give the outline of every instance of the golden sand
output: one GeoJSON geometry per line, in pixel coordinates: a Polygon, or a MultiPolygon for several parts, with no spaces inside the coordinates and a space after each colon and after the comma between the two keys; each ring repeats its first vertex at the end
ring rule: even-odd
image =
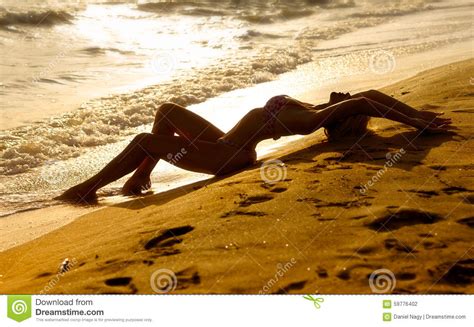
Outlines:
{"type": "Polygon", "coordinates": [[[158,195],[146,197],[90,213],[63,227],[32,241],[0,253],[0,293],[154,293],[149,280],[155,271],[166,268],[176,274],[177,284],[174,293],[371,293],[370,274],[390,271],[395,277],[387,291],[395,293],[473,293],[474,249],[473,217],[474,185],[473,167],[474,59],[431,69],[382,90],[418,108],[445,112],[459,129],[456,135],[419,135],[418,131],[392,122],[376,120],[372,123],[376,132],[359,140],[343,140],[331,144],[312,134],[267,159],[280,159],[284,164],[269,167],[275,175],[265,175],[266,179],[281,178],[275,184],[262,181],[260,164],[229,177],[212,179],[158,195]],[[69,271],[58,275],[58,268],[65,258],[69,258],[69,271]]]}

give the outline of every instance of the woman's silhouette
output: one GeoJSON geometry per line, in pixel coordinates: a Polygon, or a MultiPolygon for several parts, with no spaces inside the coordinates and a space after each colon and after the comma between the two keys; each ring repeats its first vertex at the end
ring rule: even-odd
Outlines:
{"type": "Polygon", "coordinates": [[[158,108],[151,133],[139,133],[127,147],[97,174],[84,182],[69,189],[57,198],[77,202],[86,202],[95,198],[98,189],[134,171],[132,176],[125,184],[122,191],[126,194],[138,194],[151,187],[150,174],[160,159],[168,161],[177,166],[188,170],[216,175],[227,174],[255,163],[256,159],[255,147],[262,140],[272,138],[277,139],[282,136],[312,133],[322,127],[330,140],[345,136],[361,134],[366,132],[369,117],[381,117],[406,124],[426,132],[445,132],[452,129],[450,118],[440,118],[441,113],[426,111],[419,111],[379,91],[371,90],[353,95],[333,92],[328,103],[317,105],[301,102],[288,96],[277,96],[270,98],[263,108],[257,108],[248,112],[229,132],[225,133],[209,122],[183,107],[172,103],[164,103],[158,108]]]}

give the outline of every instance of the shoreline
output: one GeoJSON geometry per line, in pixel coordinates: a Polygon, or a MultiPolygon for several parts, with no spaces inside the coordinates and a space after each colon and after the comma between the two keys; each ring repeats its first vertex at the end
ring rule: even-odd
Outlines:
{"type": "Polygon", "coordinates": [[[390,122],[373,119],[377,134],[361,141],[364,150],[349,149],[343,144],[322,142],[318,135],[307,136],[270,154],[265,158],[279,158],[284,164],[286,177],[271,185],[262,183],[258,167],[254,166],[225,178],[215,178],[187,187],[107,207],[85,215],[34,240],[0,253],[0,289],[2,293],[35,293],[42,289],[64,258],[77,259],[78,264],[59,281],[53,292],[68,293],[152,293],[149,275],[159,268],[169,268],[177,275],[178,284],[177,293],[258,293],[275,272],[279,264],[296,261],[282,279],[268,293],[370,293],[366,275],[377,269],[390,269],[397,277],[396,293],[470,293],[474,291],[471,277],[462,273],[468,269],[474,253],[472,246],[472,213],[473,191],[468,184],[472,171],[472,102],[472,81],[474,62],[473,58],[424,71],[382,89],[388,93],[419,108],[445,112],[459,128],[458,135],[442,135],[420,136],[412,129],[390,122]],[[379,171],[389,153],[396,153],[401,147],[407,152],[394,168],[388,170],[380,181],[362,195],[357,188],[379,171]],[[131,280],[124,285],[110,286],[107,281],[128,276],[131,280]],[[171,232],[174,236],[168,245],[158,240],[171,232]]]}
{"type": "MultiPolygon", "coordinates": [[[[464,42],[439,49],[398,58],[398,69],[390,74],[378,75],[368,73],[340,78],[330,81],[325,85],[320,85],[316,87],[299,89],[292,95],[304,101],[315,102],[323,101],[333,89],[348,91],[352,93],[371,88],[382,88],[410,77],[426,69],[439,65],[443,65],[468,58],[470,42],[464,42]],[[431,63],[423,64],[425,56],[438,56],[434,60],[436,64],[431,63]]],[[[6,215],[0,219],[0,251],[25,243],[46,234],[70,223],[84,214],[109,207],[119,203],[127,203],[131,201],[141,201],[141,199],[131,199],[120,196],[112,198],[102,199],[97,206],[86,208],[63,204],[6,215]],[[35,232],[22,235],[21,240],[12,241],[7,235],[12,234],[18,234],[23,230],[26,225],[35,232]],[[63,218],[49,218],[50,215],[63,218]]],[[[208,100],[200,104],[191,106],[192,109],[220,127],[222,122],[218,115],[227,115],[232,111],[232,118],[223,129],[232,127],[233,120],[237,121],[239,117],[243,116],[248,108],[259,105],[258,99],[265,95],[269,97],[275,94],[275,90],[283,90],[293,81],[303,77],[311,64],[305,64],[300,66],[294,71],[283,74],[275,81],[259,84],[251,88],[236,90],[208,100]],[[208,109],[226,107],[226,113],[208,109]]],[[[258,147],[259,159],[280,153],[286,153],[285,147],[291,147],[291,144],[300,140],[302,135],[283,138],[276,142],[271,140],[264,141],[258,147]]],[[[152,196],[173,190],[172,186],[161,184],[153,188],[154,193],[152,196]],[[165,189],[159,189],[164,185],[165,189]]],[[[184,181],[178,181],[177,186],[174,190],[179,193],[184,181]]],[[[191,183],[195,183],[196,179],[191,176],[186,179],[191,183]]],[[[329,45],[336,41],[328,41],[329,45]]],[[[207,180],[204,176],[201,180],[207,180]]]]}

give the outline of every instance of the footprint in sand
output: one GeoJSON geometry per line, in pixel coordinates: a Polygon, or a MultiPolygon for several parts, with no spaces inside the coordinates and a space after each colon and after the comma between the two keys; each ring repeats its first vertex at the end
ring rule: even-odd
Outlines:
{"type": "Polygon", "coordinates": [[[432,166],[427,166],[431,169],[438,171],[446,171],[447,169],[447,167],[442,165],[430,165],[432,166]]]}
{"type": "Polygon", "coordinates": [[[307,281],[306,280],[302,280],[304,281],[293,282],[285,286],[280,288],[275,292],[272,294],[285,294],[289,293],[294,290],[299,290],[303,289],[307,281]]]}
{"type": "Polygon", "coordinates": [[[399,281],[407,281],[414,280],[417,278],[417,274],[412,272],[401,272],[396,274],[395,273],[396,280],[399,281]]]}
{"type": "Polygon", "coordinates": [[[443,192],[449,195],[460,193],[469,192],[471,191],[463,187],[452,186],[454,187],[447,187],[442,189],[443,192]]]}
{"type": "Polygon", "coordinates": [[[457,223],[465,225],[471,228],[474,228],[474,216],[470,217],[464,218],[463,219],[457,220],[457,223]]]}
{"type": "Polygon", "coordinates": [[[264,212],[258,211],[249,211],[235,210],[231,210],[233,211],[229,211],[221,215],[220,218],[227,218],[237,216],[245,216],[260,217],[268,215],[264,212]]]}
{"type": "Polygon", "coordinates": [[[394,250],[399,252],[412,253],[416,253],[419,252],[415,250],[410,246],[404,243],[403,243],[397,239],[394,238],[384,239],[384,247],[388,250],[394,250]]]}
{"type": "Polygon", "coordinates": [[[465,197],[464,196],[463,201],[466,203],[470,204],[474,204],[474,195],[469,195],[465,197]]]}
{"type": "Polygon", "coordinates": [[[364,246],[356,250],[356,253],[362,255],[371,255],[377,252],[378,251],[378,247],[376,246],[371,246],[367,245],[369,246],[364,246]]]}
{"type": "Polygon", "coordinates": [[[259,195],[255,196],[252,196],[246,197],[241,201],[239,203],[239,207],[248,207],[254,204],[260,203],[272,200],[274,197],[270,195],[259,195]]]}
{"type": "Polygon", "coordinates": [[[273,193],[282,193],[288,190],[288,188],[286,187],[280,186],[276,186],[280,183],[261,183],[261,185],[260,186],[266,190],[267,190],[273,193]]]}
{"type": "Polygon", "coordinates": [[[424,248],[424,249],[428,250],[435,249],[445,248],[449,247],[445,244],[446,243],[440,242],[424,241],[422,244],[424,248]]]}
{"type": "Polygon", "coordinates": [[[421,190],[407,190],[408,192],[415,193],[417,196],[425,198],[430,198],[434,196],[438,196],[439,194],[438,192],[431,190],[427,191],[421,190]]]}
{"type": "Polygon", "coordinates": [[[446,262],[439,265],[433,268],[428,270],[429,275],[433,278],[435,282],[442,282],[455,285],[464,286],[468,284],[472,284],[474,281],[474,258],[467,259],[455,262],[446,262]]]}
{"type": "Polygon", "coordinates": [[[374,230],[378,232],[386,232],[395,230],[399,229],[403,227],[421,224],[432,224],[437,222],[443,220],[442,216],[438,214],[424,211],[418,209],[408,208],[402,208],[397,211],[393,213],[389,211],[388,213],[382,214],[376,217],[370,222],[366,224],[367,227],[374,230]]]}
{"type": "Polygon", "coordinates": [[[111,278],[104,281],[105,285],[116,288],[120,288],[118,289],[122,291],[119,291],[110,292],[108,291],[104,293],[108,294],[116,293],[121,294],[134,294],[138,292],[138,290],[135,285],[131,283],[132,279],[132,277],[118,277],[114,278],[111,278]]]}
{"type": "Polygon", "coordinates": [[[190,267],[176,273],[177,281],[176,289],[178,290],[185,289],[193,285],[197,285],[201,283],[201,278],[196,268],[194,267],[190,267]]]}
{"type": "Polygon", "coordinates": [[[170,247],[177,243],[181,243],[182,239],[178,237],[186,234],[194,230],[194,226],[186,225],[161,231],[159,235],[147,241],[143,247],[147,250],[153,250],[151,249],[170,247]]]}
{"type": "Polygon", "coordinates": [[[352,200],[336,202],[329,202],[316,198],[312,198],[308,197],[306,198],[299,198],[295,201],[300,202],[308,202],[313,204],[315,208],[336,207],[348,208],[355,207],[367,206],[371,204],[366,201],[362,200],[352,200]]]}
{"type": "Polygon", "coordinates": [[[271,188],[270,192],[275,193],[282,193],[286,191],[288,189],[284,187],[277,187],[272,189],[271,188]]]}
{"type": "Polygon", "coordinates": [[[129,285],[132,279],[131,277],[116,277],[118,278],[113,278],[105,280],[105,284],[108,286],[125,286],[129,285]]]}
{"type": "Polygon", "coordinates": [[[143,248],[151,253],[149,260],[143,261],[141,262],[148,265],[154,264],[153,263],[152,259],[160,257],[167,256],[175,255],[181,253],[181,251],[173,246],[180,243],[184,240],[180,236],[184,235],[194,230],[194,226],[186,225],[182,226],[163,230],[160,231],[158,236],[156,236],[142,243],[143,248]]]}
{"type": "Polygon", "coordinates": [[[38,274],[35,278],[43,278],[48,277],[54,275],[53,273],[49,272],[46,272],[38,274]]]}
{"type": "Polygon", "coordinates": [[[367,269],[371,271],[373,271],[380,268],[379,266],[375,266],[375,265],[360,263],[362,264],[355,264],[348,267],[346,267],[340,270],[336,275],[336,277],[342,280],[347,280],[351,279],[351,274],[353,270],[362,268],[367,269]]]}

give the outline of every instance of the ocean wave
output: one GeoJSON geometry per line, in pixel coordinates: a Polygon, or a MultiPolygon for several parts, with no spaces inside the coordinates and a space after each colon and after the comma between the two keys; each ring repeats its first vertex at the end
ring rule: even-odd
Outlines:
{"type": "Polygon", "coordinates": [[[12,175],[26,172],[51,160],[64,160],[78,156],[87,148],[113,143],[132,133],[134,128],[153,122],[155,112],[160,103],[171,101],[185,106],[202,102],[225,92],[272,80],[279,74],[295,69],[298,65],[312,61],[311,51],[299,48],[294,50],[267,50],[252,61],[245,64],[243,62],[231,64],[225,59],[215,65],[196,70],[194,74],[175,81],[154,86],[136,92],[103,98],[91,102],[74,111],[49,120],[0,132],[0,173],[4,175],[12,175]]]}
{"type": "Polygon", "coordinates": [[[125,55],[133,54],[135,52],[126,50],[121,50],[116,48],[108,47],[107,48],[95,46],[90,46],[92,47],[88,47],[81,49],[80,50],[80,51],[91,55],[95,55],[104,54],[108,52],[112,52],[119,53],[125,55]]]}
{"type": "Polygon", "coordinates": [[[379,8],[351,14],[351,17],[358,18],[388,17],[394,17],[401,16],[418,12],[425,10],[429,10],[433,8],[432,6],[424,1],[413,3],[405,3],[405,2],[389,5],[379,8]]]}
{"type": "Polygon", "coordinates": [[[277,16],[277,17],[285,19],[291,19],[304,17],[312,15],[314,11],[310,9],[298,9],[288,8],[285,8],[281,9],[277,16]]]}
{"type": "Polygon", "coordinates": [[[14,26],[22,25],[41,26],[51,26],[61,24],[70,24],[75,17],[71,14],[62,10],[42,10],[36,11],[18,12],[14,12],[3,10],[3,12],[0,12],[0,27],[5,29],[14,26]]]}
{"type": "Polygon", "coordinates": [[[196,16],[227,16],[232,15],[241,20],[253,23],[267,24],[284,19],[295,19],[308,16],[314,13],[313,7],[326,8],[324,9],[351,7],[355,5],[354,0],[312,0],[303,0],[289,1],[280,0],[271,2],[239,1],[225,1],[219,2],[211,1],[189,2],[154,2],[137,4],[137,9],[144,11],[155,12],[163,14],[168,13],[172,13],[196,16]]]}
{"type": "Polygon", "coordinates": [[[165,1],[167,2],[157,2],[139,3],[137,4],[137,8],[138,10],[155,12],[163,12],[180,8],[183,8],[193,6],[199,6],[199,3],[195,2],[182,1],[178,2],[171,2],[165,1]]]}
{"type": "Polygon", "coordinates": [[[244,40],[249,40],[255,38],[259,38],[257,37],[272,39],[285,38],[283,37],[285,36],[276,34],[260,32],[256,30],[252,29],[248,29],[244,34],[238,36],[239,39],[244,40]]]}
{"type": "Polygon", "coordinates": [[[326,9],[345,8],[354,7],[356,4],[354,0],[305,0],[306,3],[311,5],[315,5],[326,9]]]}
{"type": "Polygon", "coordinates": [[[186,9],[180,12],[180,14],[182,14],[190,16],[225,16],[229,14],[228,12],[229,11],[204,8],[189,8],[191,9],[186,9]]]}

